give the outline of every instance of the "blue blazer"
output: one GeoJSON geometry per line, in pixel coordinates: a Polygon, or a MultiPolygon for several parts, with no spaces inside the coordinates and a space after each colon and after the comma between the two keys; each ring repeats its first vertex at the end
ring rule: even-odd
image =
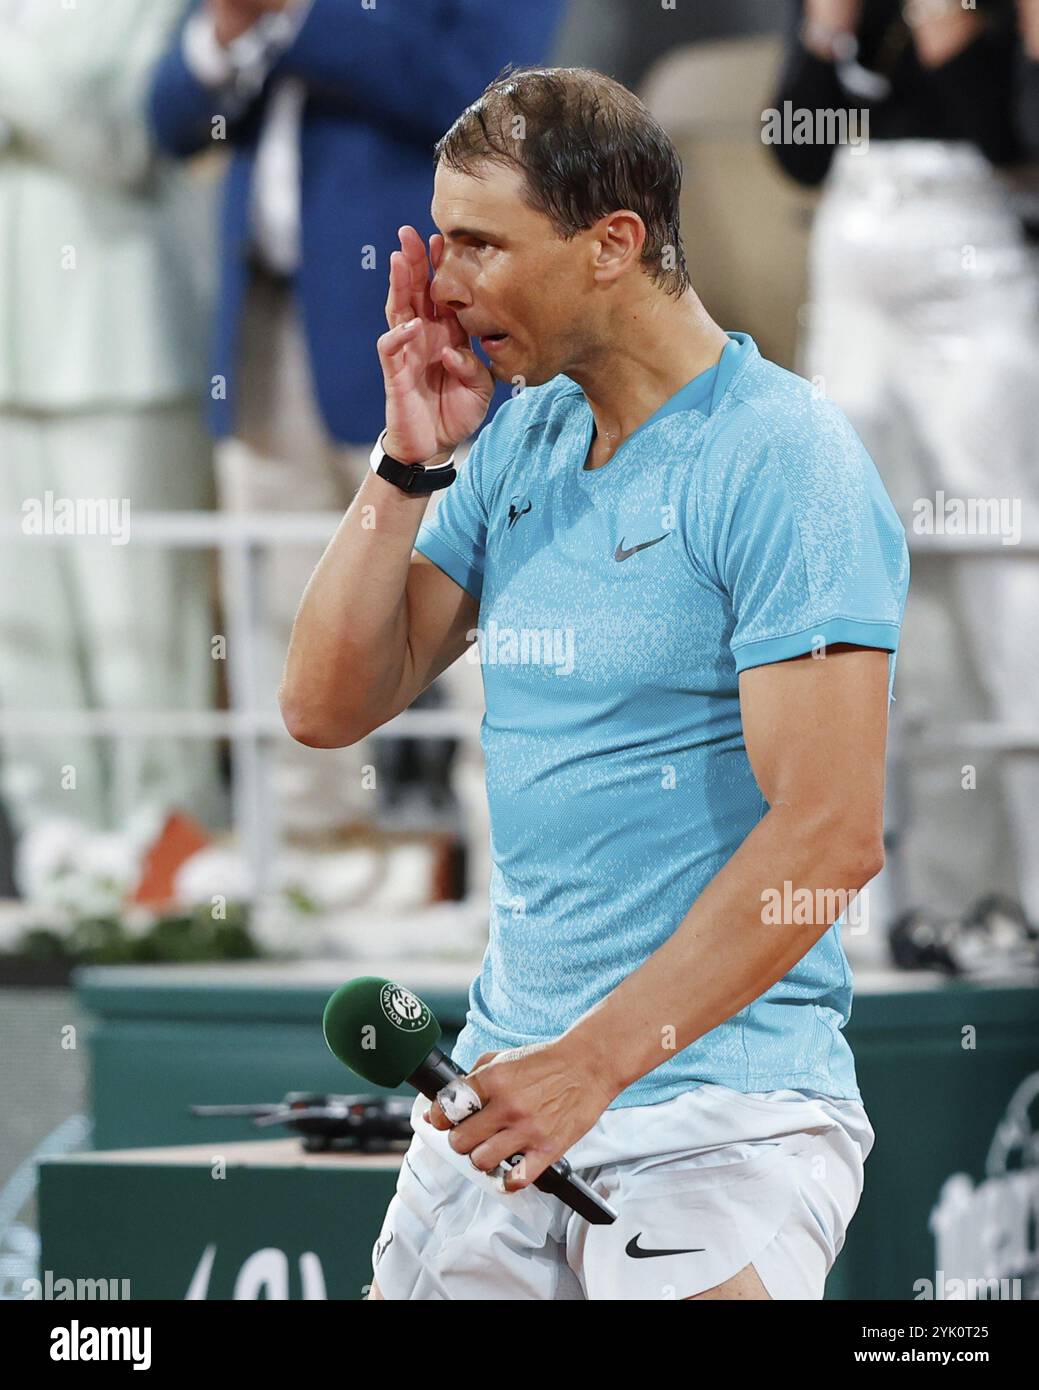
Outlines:
{"type": "MultiPolygon", "coordinates": [[[[546,62],[566,0],[380,0],[369,9],[356,0],[315,0],[292,44],[279,56],[258,96],[226,122],[231,154],[222,207],[220,283],[212,342],[211,373],[226,381],[226,398],[210,400],[209,424],[218,437],[235,429],[235,379],[250,246],[250,195],[259,133],[271,84],[284,75],[303,79],[308,87],[301,132],[301,262],[296,285],[318,402],[330,435],[344,443],[372,443],[384,425],[384,391],[375,340],[384,331],[389,255],[398,246],[397,227],[410,222],[427,238],[436,229],[429,216],[433,180],[432,145],[504,65],[546,62]]],[[[199,83],[184,62],[179,34],[156,68],[148,101],[158,146],[173,156],[191,156],[213,145],[211,122],[225,104],[221,94],[199,83]]],[[[491,413],[510,393],[498,384],[491,413]]]]}

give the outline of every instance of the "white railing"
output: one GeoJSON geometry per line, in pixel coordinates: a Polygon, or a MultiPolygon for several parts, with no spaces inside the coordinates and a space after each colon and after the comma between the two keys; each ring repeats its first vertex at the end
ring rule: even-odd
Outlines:
{"type": "MultiPolygon", "coordinates": [[[[287,735],[272,691],[261,692],[257,668],[258,638],[263,624],[260,570],[263,549],[274,543],[327,544],[343,517],[339,512],[287,513],[144,512],[132,515],[128,544],[220,550],[225,562],[228,711],[0,710],[0,733],[69,733],[116,738],[150,735],[229,740],[232,748],[232,817],[241,837],[257,893],[267,888],[279,841],[275,802],[270,793],[270,742],[287,735]]],[[[966,744],[991,750],[1039,752],[1039,726],[973,722],[933,726],[903,738],[893,729],[892,760],[909,760],[915,750],[966,744]]],[[[478,722],[472,709],[406,710],[369,737],[474,737],[478,722]]],[[[1039,556],[1039,542],[1024,541],[1008,547],[998,536],[916,535],[909,537],[911,555],[1000,556],[1039,556]]],[[[112,545],[110,535],[25,534],[21,517],[0,517],[0,541],[40,544],[112,545]]]]}
{"type": "MultiPolygon", "coordinates": [[[[90,710],[0,710],[0,733],[75,734],[116,738],[150,735],[210,739],[227,738],[232,746],[231,822],[239,832],[257,894],[266,891],[280,838],[274,798],[270,795],[270,742],[279,737],[288,738],[273,691],[260,691],[257,664],[259,635],[262,628],[261,554],[270,543],[327,544],[342,519],[342,512],[285,513],[141,512],[132,515],[127,544],[221,551],[225,568],[228,711],[195,711],[160,709],[132,711],[90,710]]],[[[471,709],[406,710],[368,737],[472,737],[479,720],[471,709]]],[[[114,542],[109,534],[26,534],[20,517],[0,516],[0,542],[108,547],[114,542]]]]}

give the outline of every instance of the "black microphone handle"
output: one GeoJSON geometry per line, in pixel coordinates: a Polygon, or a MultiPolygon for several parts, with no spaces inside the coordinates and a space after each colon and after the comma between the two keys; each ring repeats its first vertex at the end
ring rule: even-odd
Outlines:
{"type": "MultiPolygon", "coordinates": [[[[535,1179],[533,1185],[539,1189],[557,1197],[592,1224],[612,1224],[617,1218],[617,1212],[580,1177],[574,1174],[565,1155],[535,1179]]],[[[435,1045],[426,1058],[405,1082],[431,1100],[435,1100],[439,1091],[446,1085],[467,1075],[447,1054],[435,1045]]],[[[523,1156],[518,1154],[505,1161],[512,1167],[519,1162],[523,1156]]]]}

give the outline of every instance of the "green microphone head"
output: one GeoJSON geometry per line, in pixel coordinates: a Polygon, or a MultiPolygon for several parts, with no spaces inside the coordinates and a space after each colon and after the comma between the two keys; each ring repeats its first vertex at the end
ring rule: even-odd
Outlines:
{"type": "Polygon", "coordinates": [[[382,1087],[395,1088],[403,1084],[425,1060],[440,1038],[441,1029],[433,1013],[421,999],[398,983],[379,977],[359,977],[340,986],[328,1000],[323,1013],[323,1033],[328,1048],[338,1059],[362,1078],[382,1087]]]}

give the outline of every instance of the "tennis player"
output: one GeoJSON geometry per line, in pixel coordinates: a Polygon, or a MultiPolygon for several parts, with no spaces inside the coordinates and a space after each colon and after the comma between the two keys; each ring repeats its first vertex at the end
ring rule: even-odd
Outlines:
{"type": "Polygon", "coordinates": [[[679,232],[680,161],[666,134],[629,90],[591,69],[506,69],[437,143],[430,243],[406,225],[389,265],[388,330],[379,340],[388,420],[366,479],[303,594],[279,698],[289,732],[311,747],[348,746],[392,718],[474,643],[481,659],[492,858],[489,943],[454,1053],[483,1107],[451,1128],[438,1102],[415,1101],[412,1140],[374,1252],[373,1299],[819,1299],[862,1192],[864,1162],[874,1142],[845,1035],[853,987],[839,927],[859,918],[857,894],[881,868],[887,716],[909,571],[904,532],[872,462],[842,413],[811,384],[764,359],[747,333],[722,331],[691,288],[679,232]],[[561,1155],[619,1212],[615,1224],[593,1225],[531,1184],[561,1155]],[[497,378],[515,387],[462,461],[451,454],[480,428],[497,378]],[[513,1154],[526,1157],[504,1184],[491,1174],[513,1154]]]}

